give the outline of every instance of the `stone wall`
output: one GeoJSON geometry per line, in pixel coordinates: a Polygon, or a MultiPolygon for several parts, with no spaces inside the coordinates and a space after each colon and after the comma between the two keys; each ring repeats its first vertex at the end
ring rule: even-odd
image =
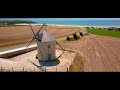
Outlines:
{"type": "Polygon", "coordinates": [[[23,54],[27,52],[32,51],[37,49],[37,46],[33,46],[29,48],[28,48],[26,52],[26,47],[16,49],[3,52],[0,52],[0,58],[11,58],[15,56],[23,54]]]}

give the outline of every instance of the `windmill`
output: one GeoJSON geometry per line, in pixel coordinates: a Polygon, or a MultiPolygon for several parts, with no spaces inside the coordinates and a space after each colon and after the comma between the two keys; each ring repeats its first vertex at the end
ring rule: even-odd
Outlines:
{"type": "MultiPolygon", "coordinates": [[[[53,61],[57,59],[64,53],[64,49],[62,47],[50,33],[46,30],[44,30],[41,34],[40,32],[44,26],[46,26],[45,22],[41,27],[35,35],[35,33],[31,25],[31,24],[28,23],[30,27],[33,34],[33,38],[32,39],[29,43],[26,48],[26,52],[28,48],[35,38],[37,45],[37,52],[36,59],[38,59],[40,64],[40,62],[49,62],[53,61]],[[58,57],[55,56],[55,52],[56,54],[55,49],[55,45],[57,44],[61,47],[62,51],[62,54],[58,57]]],[[[39,66],[29,60],[31,63],[41,69],[42,66],[39,66]]]]}

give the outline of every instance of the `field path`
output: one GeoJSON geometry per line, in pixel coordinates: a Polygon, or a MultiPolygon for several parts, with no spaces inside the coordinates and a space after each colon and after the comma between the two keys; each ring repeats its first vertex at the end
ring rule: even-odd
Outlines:
{"type": "Polygon", "coordinates": [[[65,43],[61,43],[61,45],[65,48],[67,48],[75,50],[81,53],[81,54],[85,59],[84,71],[87,72],[115,72],[120,71],[120,39],[118,38],[108,37],[104,36],[92,35],[87,35],[85,36],[81,39],[77,41],[70,41],[72,42],[66,41],[65,43]]]}

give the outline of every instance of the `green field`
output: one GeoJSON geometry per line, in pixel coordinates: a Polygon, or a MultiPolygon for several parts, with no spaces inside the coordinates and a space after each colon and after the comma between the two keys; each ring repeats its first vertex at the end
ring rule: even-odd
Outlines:
{"type": "Polygon", "coordinates": [[[34,23],[36,22],[25,20],[27,21],[19,20],[11,20],[7,21],[0,21],[0,27],[4,27],[17,26],[14,24],[25,23],[34,23]]]}
{"type": "Polygon", "coordinates": [[[108,36],[120,38],[120,31],[113,31],[109,30],[99,29],[91,28],[93,29],[89,28],[86,28],[87,32],[90,32],[88,33],[99,35],[108,36]]]}

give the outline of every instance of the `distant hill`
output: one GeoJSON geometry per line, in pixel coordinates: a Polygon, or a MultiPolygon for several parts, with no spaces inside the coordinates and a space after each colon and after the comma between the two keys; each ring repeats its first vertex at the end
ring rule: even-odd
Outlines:
{"type": "Polygon", "coordinates": [[[30,21],[26,20],[28,21],[20,20],[6,20],[4,21],[0,21],[0,26],[15,26],[15,24],[24,23],[35,23],[37,22],[30,21]]]}

